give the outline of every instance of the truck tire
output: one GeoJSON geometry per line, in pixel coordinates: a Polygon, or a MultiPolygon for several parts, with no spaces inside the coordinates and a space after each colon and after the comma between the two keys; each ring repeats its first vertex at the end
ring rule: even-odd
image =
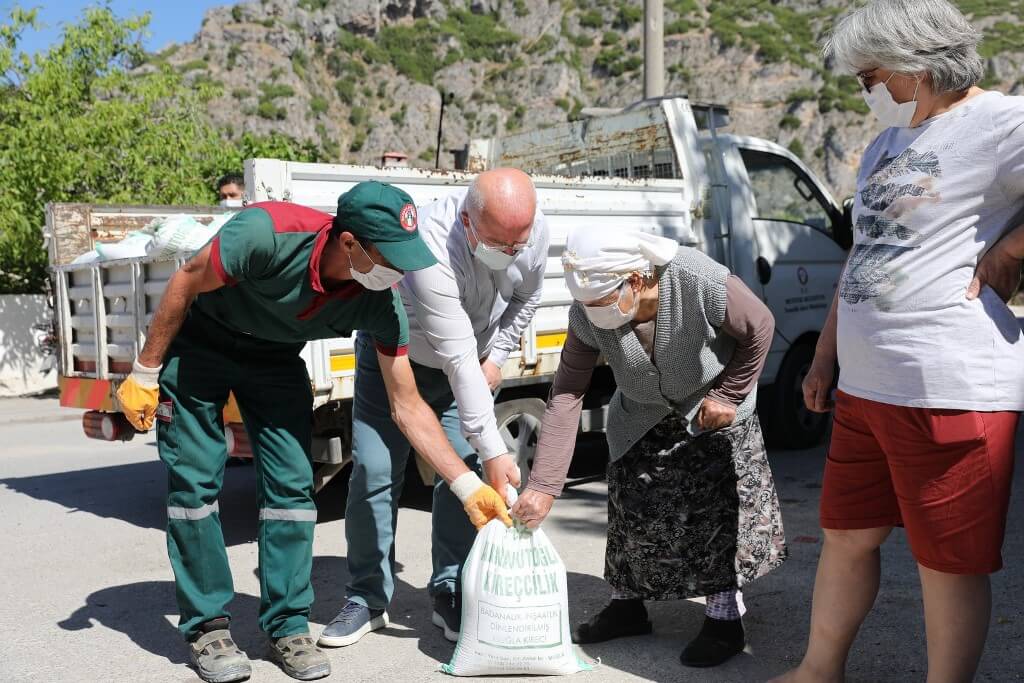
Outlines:
{"type": "Polygon", "coordinates": [[[814,344],[805,342],[793,346],[784,359],[774,383],[767,393],[771,403],[762,403],[762,408],[767,407],[771,412],[767,426],[766,434],[769,445],[792,449],[802,449],[814,447],[822,442],[827,432],[832,415],[810,412],[804,403],[801,385],[813,361],[815,349],[814,344]]]}
{"type": "Polygon", "coordinates": [[[522,486],[527,483],[540,432],[541,421],[547,404],[539,398],[521,398],[498,403],[495,407],[495,416],[498,429],[509,450],[514,457],[520,469],[522,486]]]}

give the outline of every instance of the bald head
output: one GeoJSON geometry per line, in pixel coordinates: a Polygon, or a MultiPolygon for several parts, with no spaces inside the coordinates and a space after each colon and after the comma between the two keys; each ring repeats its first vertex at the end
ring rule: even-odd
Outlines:
{"type": "Polygon", "coordinates": [[[530,177],[518,169],[500,168],[481,173],[473,180],[468,191],[465,209],[481,239],[490,246],[528,243],[536,211],[536,191],[530,177]]]}

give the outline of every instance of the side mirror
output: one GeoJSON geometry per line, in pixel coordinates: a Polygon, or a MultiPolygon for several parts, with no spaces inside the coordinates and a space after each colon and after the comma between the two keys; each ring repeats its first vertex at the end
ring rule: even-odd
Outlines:
{"type": "Polygon", "coordinates": [[[851,249],[853,242],[853,232],[852,217],[854,202],[854,197],[849,197],[843,201],[843,209],[842,214],[834,228],[834,233],[837,243],[844,249],[851,249]]]}

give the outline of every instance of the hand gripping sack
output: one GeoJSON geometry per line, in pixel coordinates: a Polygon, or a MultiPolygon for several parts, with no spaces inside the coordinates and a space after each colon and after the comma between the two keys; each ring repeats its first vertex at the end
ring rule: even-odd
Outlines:
{"type": "MultiPolygon", "coordinates": [[[[543,675],[570,674],[593,667],[577,657],[569,629],[567,580],[565,567],[545,533],[539,529],[532,531],[518,525],[508,529],[500,520],[492,520],[479,532],[462,570],[462,615],[460,636],[450,663],[441,665],[440,671],[457,676],[530,674],[543,675]]],[[[509,499],[514,502],[513,490],[509,499]]]]}

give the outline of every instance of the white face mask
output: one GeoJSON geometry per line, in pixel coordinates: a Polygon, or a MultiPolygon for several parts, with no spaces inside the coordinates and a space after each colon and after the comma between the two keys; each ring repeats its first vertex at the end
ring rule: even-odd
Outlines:
{"type": "Polygon", "coordinates": [[[906,128],[910,127],[917,108],[917,95],[921,80],[918,80],[913,99],[902,104],[895,102],[887,86],[888,81],[897,74],[893,73],[885,82],[875,84],[869,91],[861,90],[865,101],[873,113],[885,127],[906,128]]]}
{"type": "Polygon", "coordinates": [[[244,205],[244,200],[240,198],[227,198],[219,201],[219,205],[222,207],[231,208],[242,208],[244,205]]]}
{"type": "MultiPolygon", "coordinates": [[[[352,263],[350,254],[349,253],[351,275],[353,279],[367,289],[372,290],[379,291],[388,289],[402,279],[403,273],[381,265],[374,262],[371,270],[365,273],[358,271],[352,263]]],[[[367,257],[372,261],[360,244],[360,248],[367,257]]]]}
{"type": "Polygon", "coordinates": [[[599,328],[613,330],[631,322],[638,308],[639,299],[630,286],[633,298],[633,302],[628,314],[622,311],[620,306],[625,289],[629,284],[624,282],[619,291],[619,295],[614,303],[604,306],[584,306],[584,310],[591,323],[599,328]]]}
{"type": "Polygon", "coordinates": [[[481,261],[484,265],[493,270],[499,271],[504,270],[515,260],[519,252],[508,254],[501,249],[487,246],[480,238],[476,230],[471,221],[466,222],[472,232],[477,244],[473,252],[474,257],[481,261]]]}

